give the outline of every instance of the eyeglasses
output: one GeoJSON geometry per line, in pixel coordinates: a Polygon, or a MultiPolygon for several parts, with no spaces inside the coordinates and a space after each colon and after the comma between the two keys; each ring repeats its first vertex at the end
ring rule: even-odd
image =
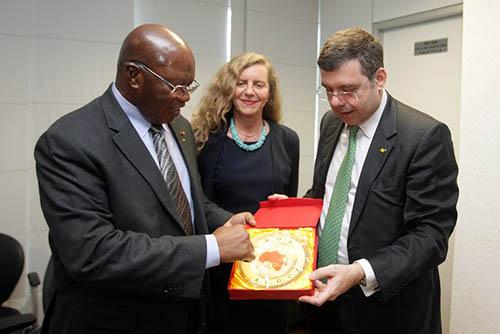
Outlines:
{"type": "Polygon", "coordinates": [[[320,100],[328,102],[334,97],[341,101],[345,103],[352,104],[359,102],[359,91],[370,81],[369,77],[360,87],[354,90],[350,91],[334,90],[336,91],[328,91],[324,86],[319,86],[316,90],[316,94],[319,96],[320,100]]]}
{"type": "Polygon", "coordinates": [[[199,86],[199,83],[195,80],[190,84],[186,86],[184,85],[175,85],[155,72],[151,69],[145,64],[141,62],[137,61],[130,61],[123,64],[129,65],[133,65],[137,66],[142,69],[147,71],[153,75],[158,79],[168,86],[171,90],[171,95],[177,98],[181,97],[187,94],[191,95],[199,86]]]}

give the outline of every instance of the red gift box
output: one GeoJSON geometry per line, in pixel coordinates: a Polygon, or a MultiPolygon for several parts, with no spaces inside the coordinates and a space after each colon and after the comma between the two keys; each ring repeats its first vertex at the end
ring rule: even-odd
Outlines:
{"type": "Polygon", "coordinates": [[[238,261],[234,263],[228,285],[229,294],[231,299],[295,299],[304,295],[312,295],[314,290],[312,282],[308,279],[310,273],[316,266],[317,242],[316,226],[319,220],[323,203],[321,199],[291,198],[282,200],[260,202],[260,209],[255,213],[256,227],[249,227],[248,231],[255,248],[256,259],[250,263],[238,261]]]}

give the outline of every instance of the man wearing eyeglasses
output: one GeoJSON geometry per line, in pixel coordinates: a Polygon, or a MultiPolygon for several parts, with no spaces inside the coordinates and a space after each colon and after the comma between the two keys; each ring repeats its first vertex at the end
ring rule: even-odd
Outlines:
{"type": "Polygon", "coordinates": [[[255,222],[250,213],[233,215],[217,207],[205,198],[198,177],[195,142],[190,124],[179,113],[198,86],[195,76],[195,61],[191,50],[179,36],[164,26],[149,24],[135,28],[124,40],[118,60],[116,80],[101,97],[56,121],[40,138],[35,149],[35,156],[42,209],[50,229],[49,238],[54,260],[55,291],[45,317],[41,333],[203,333],[206,329],[207,311],[205,301],[207,294],[206,269],[224,262],[253,259],[253,249],[244,226],[255,222]]]}
{"type": "Polygon", "coordinates": [[[400,102],[387,93],[384,88],[388,74],[384,68],[382,45],[368,32],[357,28],[340,31],[329,38],[324,45],[318,60],[321,76],[321,86],[317,91],[321,99],[328,101],[332,110],[326,113],[321,122],[321,129],[312,187],[306,196],[324,199],[318,250],[318,269],[311,275],[316,287],[314,296],[303,296],[300,300],[320,307],[313,307],[308,319],[311,333],[369,333],[428,334],[441,333],[439,276],[437,266],[445,260],[449,238],[456,223],[458,190],[456,181],[457,169],[450,133],[446,125],[400,102]]]}

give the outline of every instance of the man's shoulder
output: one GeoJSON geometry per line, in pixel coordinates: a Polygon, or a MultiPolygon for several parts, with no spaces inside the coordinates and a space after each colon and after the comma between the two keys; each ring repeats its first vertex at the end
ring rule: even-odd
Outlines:
{"type": "Polygon", "coordinates": [[[342,125],[343,124],[342,120],[338,117],[336,113],[331,110],[327,110],[329,111],[325,112],[321,119],[320,124],[320,133],[329,133],[333,130],[332,129],[342,125]]]}
{"type": "Polygon", "coordinates": [[[45,132],[46,135],[52,135],[58,137],[65,137],[68,139],[73,138],[79,140],[91,140],[94,135],[106,127],[106,122],[102,111],[102,107],[104,96],[99,96],[85,105],[62,116],[51,124],[45,132]]]}
{"type": "Polygon", "coordinates": [[[63,115],[52,124],[48,129],[75,128],[84,127],[95,126],[95,122],[103,122],[103,116],[102,111],[105,103],[109,102],[110,97],[107,91],[104,94],[95,98],[86,104],[82,106],[63,115]]]}
{"type": "Polygon", "coordinates": [[[436,131],[445,133],[449,133],[449,129],[447,125],[428,114],[401,102],[393,98],[393,105],[397,112],[396,120],[397,132],[401,141],[406,143],[413,142],[417,143],[424,137],[436,131]]]}
{"type": "Polygon", "coordinates": [[[421,127],[428,127],[436,125],[442,123],[432,116],[415,108],[404,103],[398,100],[393,98],[392,100],[396,108],[398,117],[398,125],[402,126],[421,127]]]}

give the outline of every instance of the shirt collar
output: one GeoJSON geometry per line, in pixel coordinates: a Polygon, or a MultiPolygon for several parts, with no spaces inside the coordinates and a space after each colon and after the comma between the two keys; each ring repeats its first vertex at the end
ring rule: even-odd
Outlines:
{"type": "Polygon", "coordinates": [[[113,83],[112,88],[112,93],[130,121],[137,132],[141,138],[148,134],[149,129],[151,126],[151,122],[147,121],[137,107],[124,98],[116,87],[115,83],[113,83]]]}
{"type": "Polygon", "coordinates": [[[377,109],[365,122],[359,125],[359,127],[362,131],[362,132],[366,137],[371,138],[373,137],[377,128],[382,115],[384,110],[387,103],[387,94],[384,88],[382,91],[382,96],[381,101],[378,108],[377,109]]]}

